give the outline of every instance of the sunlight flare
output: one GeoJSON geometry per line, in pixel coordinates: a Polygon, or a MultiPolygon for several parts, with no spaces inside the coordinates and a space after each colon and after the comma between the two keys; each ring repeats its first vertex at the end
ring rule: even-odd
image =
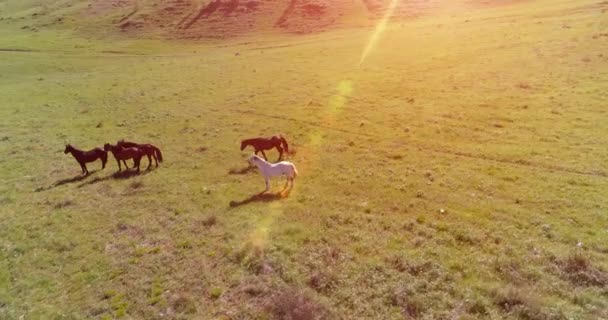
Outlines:
{"type": "Polygon", "coordinates": [[[391,1],[383,17],[378,23],[369,41],[363,52],[359,62],[360,67],[371,51],[375,46],[380,36],[384,31],[393,14],[396,7],[400,0],[391,0],[391,1]]]}
{"type": "Polygon", "coordinates": [[[267,245],[269,239],[269,235],[270,229],[276,220],[283,212],[281,204],[278,202],[274,202],[269,204],[268,209],[269,210],[268,214],[258,221],[256,226],[250,235],[250,241],[253,246],[259,250],[264,251],[267,245]]]}

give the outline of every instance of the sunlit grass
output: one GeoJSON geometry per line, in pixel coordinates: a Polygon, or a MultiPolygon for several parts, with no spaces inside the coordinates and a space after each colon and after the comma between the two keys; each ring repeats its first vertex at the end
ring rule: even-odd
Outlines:
{"type": "MultiPolygon", "coordinates": [[[[223,318],[263,319],[277,317],[299,305],[307,312],[351,319],[451,318],[484,319],[490,318],[583,319],[608,318],[604,289],[607,277],[606,150],[607,125],[602,80],[607,60],[598,9],[585,1],[561,2],[540,1],[493,7],[466,1],[439,19],[431,7],[424,17],[390,22],[387,18],[374,28],[372,38],[367,28],[343,29],[308,35],[257,35],[224,42],[147,40],[109,32],[103,40],[63,29],[26,31],[21,24],[35,25],[30,12],[17,14],[25,19],[2,20],[0,48],[31,48],[37,52],[0,52],[0,88],[4,94],[0,104],[0,223],[0,319],[93,318],[223,318]],[[158,144],[167,161],[142,175],[115,176],[116,164],[111,158],[105,171],[98,162],[90,165],[91,177],[79,177],[79,166],[62,152],[65,140],[85,149],[123,138],[158,144]],[[254,196],[264,188],[263,177],[247,168],[246,153],[237,148],[244,137],[285,133],[300,174],[290,194],[254,196]]],[[[277,193],[285,182],[276,178],[270,192],[277,193]]],[[[276,160],[277,151],[268,151],[269,160],[276,160]]]]}

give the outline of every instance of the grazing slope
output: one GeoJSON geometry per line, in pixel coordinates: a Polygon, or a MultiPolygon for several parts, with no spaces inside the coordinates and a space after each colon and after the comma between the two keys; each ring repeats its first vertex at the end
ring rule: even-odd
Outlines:
{"type": "MultiPolygon", "coordinates": [[[[227,38],[255,33],[290,33],[303,34],[355,26],[371,26],[385,13],[390,0],[359,0],[355,1],[339,0],[321,1],[311,0],[172,0],[67,0],[51,5],[29,0],[17,6],[11,2],[4,5],[10,6],[14,15],[8,19],[25,19],[32,20],[32,27],[69,26],[73,22],[80,29],[89,33],[105,34],[110,31],[118,31],[139,37],[190,38],[227,38]]],[[[405,19],[420,16],[433,9],[442,8],[446,5],[437,0],[400,1],[393,14],[396,19],[405,19]]]]}
{"type": "MultiPolygon", "coordinates": [[[[192,319],[608,319],[608,115],[606,109],[608,77],[608,2],[599,0],[503,1],[399,1],[391,21],[373,38],[374,27],[390,8],[388,1],[84,1],[0,0],[0,292],[0,319],[94,318],[192,319]],[[298,167],[297,183],[288,198],[273,194],[253,196],[263,188],[263,179],[247,165],[248,152],[239,152],[240,139],[284,133],[290,144],[288,159],[298,167]],[[122,139],[160,146],[165,161],[156,169],[118,174],[113,158],[103,171],[98,161],[89,165],[90,176],[82,177],[76,161],[62,153],[66,142],[88,150],[122,139]]],[[[278,191],[285,181],[275,180],[270,189],[278,191]]]]}

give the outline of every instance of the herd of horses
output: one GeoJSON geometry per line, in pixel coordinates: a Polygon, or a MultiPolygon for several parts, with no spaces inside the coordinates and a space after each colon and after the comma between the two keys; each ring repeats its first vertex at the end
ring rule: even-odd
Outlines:
{"type": "Polygon", "coordinates": [[[162,153],[159,148],[151,144],[142,144],[120,140],[114,145],[106,143],[103,148],[97,148],[87,151],[80,150],[69,144],[66,145],[64,152],[66,154],[71,153],[80,166],[83,174],[88,175],[89,173],[85,163],[96,162],[99,158],[102,162],[102,169],[105,169],[107,161],[107,155],[108,151],[112,153],[117,162],[120,171],[122,170],[121,161],[122,161],[126,169],[129,169],[126,160],[132,159],[138,172],[140,171],[140,165],[142,157],[147,156],[149,162],[148,169],[151,167],[153,158],[155,162],[157,168],[158,167],[158,163],[163,161],[162,153]]]}
{"type": "MultiPolygon", "coordinates": [[[[151,144],[143,144],[120,140],[114,145],[106,142],[102,148],[96,148],[86,151],[80,150],[67,143],[64,152],[66,154],[71,153],[79,164],[83,175],[90,174],[85,164],[99,160],[102,162],[102,169],[105,169],[107,161],[107,153],[111,152],[115,159],[118,165],[118,172],[122,171],[121,160],[127,170],[129,169],[126,161],[132,159],[135,167],[139,173],[141,160],[145,155],[148,159],[148,170],[152,167],[152,158],[155,162],[156,168],[163,160],[163,156],[159,148],[151,144]]],[[[289,154],[289,147],[285,138],[281,135],[276,135],[268,138],[262,137],[247,139],[241,141],[241,151],[250,146],[254,148],[254,154],[248,158],[249,163],[258,167],[265,180],[266,188],[262,193],[268,191],[269,187],[269,179],[274,176],[284,176],[288,179],[285,188],[291,183],[293,188],[293,181],[297,175],[297,170],[294,164],[286,161],[282,161],[284,152],[289,154]],[[279,153],[279,157],[276,163],[269,163],[264,150],[270,150],[276,148],[279,153]],[[265,159],[256,156],[260,151],[265,159]]]]}

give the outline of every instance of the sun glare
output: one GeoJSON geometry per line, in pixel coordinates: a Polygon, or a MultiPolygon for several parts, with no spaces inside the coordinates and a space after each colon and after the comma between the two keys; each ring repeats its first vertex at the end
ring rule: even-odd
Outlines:
{"type": "Polygon", "coordinates": [[[391,0],[391,1],[382,19],[379,21],[362,54],[359,62],[359,66],[361,66],[371,51],[375,46],[380,36],[384,31],[393,14],[395,9],[397,5],[400,0],[391,0]]]}

